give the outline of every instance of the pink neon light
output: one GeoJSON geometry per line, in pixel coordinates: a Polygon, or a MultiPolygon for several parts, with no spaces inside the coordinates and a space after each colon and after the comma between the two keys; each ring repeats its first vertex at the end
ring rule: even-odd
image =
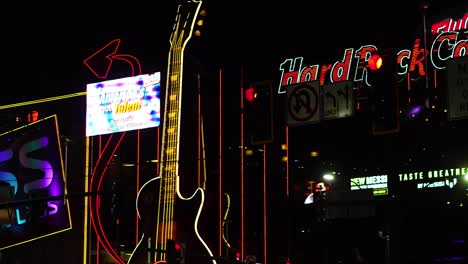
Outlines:
{"type": "Polygon", "coordinates": [[[438,22],[434,23],[431,28],[432,35],[433,34],[438,34],[444,32],[454,31],[459,30],[468,29],[468,13],[465,13],[462,19],[455,20],[451,18],[438,22]]]}
{"type": "MultiPolygon", "coordinates": [[[[96,198],[96,206],[93,206],[94,204],[92,200],[92,197],[90,197],[90,214],[91,220],[93,224],[93,227],[97,235],[99,241],[115,260],[115,253],[113,254],[106,249],[109,245],[109,240],[108,242],[105,236],[104,237],[105,242],[104,240],[103,242],[102,238],[100,234],[100,230],[102,233],[102,227],[99,231],[95,222],[94,217],[93,211],[96,210],[96,215],[99,215],[98,210],[99,212],[100,198],[98,195],[96,198]]],[[[101,159],[103,154],[109,145],[111,139],[113,135],[112,134],[103,150],[100,154],[96,164],[100,163],[102,159],[101,159]]],[[[95,166],[91,178],[90,187],[90,191],[93,191],[94,184],[94,177],[96,173],[96,168],[97,170],[98,166],[95,166]]]]}
{"type": "Polygon", "coordinates": [[[263,252],[264,256],[263,263],[267,264],[267,193],[266,181],[267,173],[267,163],[266,158],[267,158],[266,154],[267,150],[266,144],[263,144],[263,252]]]}
{"type": "Polygon", "coordinates": [[[84,60],[83,59],[83,63],[99,78],[103,79],[107,78],[109,72],[112,64],[113,60],[122,60],[130,64],[132,72],[132,76],[135,76],[135,73],[141,74],[141,65],[137,58],[131,55],[125,54],[116,54],[118,49],[120,45],[121,39],[114,39],[103,47],[84,60]],[[103,70],[98,66],[103,64],[104,62],[106,65],[103,70]]]}
{"type": "MultiPolygon", "coordinates": [[[[104,248],[111,256],[116,262],[120,264],[124,264],[124,261],[120,258],[116,252],[112,247],[105,234],[102,226],[99,212],[101,201],[98,195],[93,203],[93,199],[90,196],[90,215],[93,226],[99,240],[102,244],[104,248]],[[95,224],[97,220],[97,225],[95,224]]],[[[120,136],[117,143],[111,151],[111,155],[107,161],[103,161],[103,155],[108,151],[111,140],[114,135],[111,135],[103,150],[100,154],[95,167],[94,167],[90,183],[90,191],[93,192],[96,188],[96,191],[100,191],[101,186],[103,177],[113,156],[115,152],[118,148],[126,132],[123,132],[120,136]],[[96,177],[97,169],[102,162],[107,162],[103,170],[99,176],[99,181],[97,186],[95,189],[95,181],[96,177]]]]}
{"type": "MultiPolygon", "coordinates": [[[[113,257],[118,263],[124,263],[124,262],[113,248],[105,235],[104,230],[102,226],[100,215],[100,213],[96,214],[100,230],[103,235],[106,242],[106,246],[104,247],[108,253],[110,253],[113,257]]],[[[101,187],[102,181],[104,177],[103,177],[111,161],[123,138],[124,138],[125,132],[123,132],[119,140],[111,154],[109,159],[106,164],[105,168],[102,172],[99,178],[98,190],[101,190],[101,187]]],[[[100,198],[99,200],[99,204],[97,204],[96,208],[100,208],[100,198]]]]}
{"type": "MultiPolygon", "coordinates": [[[[91,196],[89,199],[90,201],[90,214],[91,220],[93,224],[93,227],[97,235],[99,241],[102,245],[102,238],[101,238],[99,230],[96,229],[96,224],[95,224],[93,211],[96,210],[96,214],[98,214],[98,210],[99,210],[98,206],[100,203],[100,198],[98,195],[96,198],[96,207],[93,206],[94,204],[91,196]]],[[[90,182],[90,192],[92,192],[94,188],[94,177],[96,172],[97,166],[95,166],[93,170],[90,182]]],[[[103,150],[100,154],[99,156],[96,164],[99,164],[101,160],[103,154],[105,150],[108,146],[113,135],[111,135],[103,150]]],[[[105,237],[103,238],[109,243],[106,239],[105,237]]],[[[103,244],[105,248],[107,246],[103,244]]]]}

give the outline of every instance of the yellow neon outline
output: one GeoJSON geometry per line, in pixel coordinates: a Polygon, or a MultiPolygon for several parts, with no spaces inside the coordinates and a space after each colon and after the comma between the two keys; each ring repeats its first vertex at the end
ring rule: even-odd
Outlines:
{"type": "Polygon", "coordinates": [[[86,92],[78,92],[76,93],[52,97],[23,102],[0,106],[0,110],[3,109],[13,108],[18,107],[35,104],[47,102],[51,101],[64,99],[81,96],[86,95],[86,92]]]}
{"type": "MultiPolygon", "coordinates": [[[[84,196],[84,215],[83,236],[83,264],[86,264],[88,260],[88,213],[89,207],[88,202],[88,196],[84,196]]],[[[89,137],[85,137],[85,149],[86,147],[85,156],[85,183],[84,188],[86,194],[89,190],[88,188],[89,174],[89,148],[90,146],[89,141],[89,137]]]]}
{"type": "Polygon", "coordinates": [[[225,230],[225,225],[227,221],[230,209],[230,197],[228,193],[224,193],[224,194],[226,198],[227,205],[225,206],[227,207],[223,218],[223,222],[222,227],[223,231],[222,234],[222,238],[228,248],[231,248],[231,246],[226,237],[225,230]]]}
{"type": "Polygon", "coordinates": [[[176,191],[179,198],[183,200],[190,200],[195,196],[197,192],[200,192],[201,196],[201,200],[200,205],[197,212],[194,223],[194,230],[196,235],[199,240],[203,245],[207,251],[210,257],[212,257],[212,263],[215,264],[217,263],[215,259],[213,258],[214,256],[210,249],[199,233],[198,228],[198,223],[203,207],[205,199],[205,194],[203,189],[199,187],[198,187],[192,195],[192,196],[186,198],[181,195],[179,187],[179,176],[176,176],[176,191]]]}
{"type": "MultiPolygon", "coordinates": [[[[164,173],[171,173],[171,178],[175,178],[175,183],[171,182],[163,181],[161,176],[150,179],[143,185],[137,195],[136,203],[137,213],[141,219],[138,209],[138,200],[141,192],[147,184],[161,178],[160,185],[160,189],[162,189],[162,184],[166,184],[165,188],[170,188],[169,191],[175,191],[179,198],[183,200],[191,200],[199,191],[201,194],[201,201],[194,222],[194,230],[197,237],[206,249],[212,260],[213,264],[217,263],[212,252],[200,235],[198,229],[198,223],[205,199],[204,189],[198,187],[190,197],[186,198],[180,194],[179,185],[178,166],[175,166],[175,171],[171,168],[170,172],[164,173]]],[[[162,240],[172,239],[174,230],[172,220],[174,208],[166,208],[166,204],[161,205],[161,198],[162,192],[159,193],[158,214],[156,222],[156,238],[159,238],[160,224],[160,219],[169,219],[169,224],[166,220],[163,224],[165,225],[162,230],[163,236],[162,240]],[[158,215],[162,213],[162,216],[158,215]]],[[[185,47],[190,38],[190,34],[184,41],[182,35],[189,21],[187,18],[183,26],[180,37],[171,35],[170,40],[171,50],[180,49],[179,53],[174,55],[178,61],[178,66],[183,65],[183,55],[185,47]],[[174,45],[178,46],[175,49],[174,45]]],[[[182,83],[180,80],[183,75],[183,67],[180,67],[178,74],[174,75],[169,69],[167,72],[167,89],[173,86],[172,83],[177,86],[173,87],[178,89],[178,95],[169,95],[165,97],[165,104],[166,110],[171,99],[168,97],[182,98],[182,83]]],[[[180,10],[181,6],[179,4],[176,19],[177,23],[174,24],[173,31],[177,32],[181,26],[180,10]]],[[[164,164],[169,154],[164,155],[165,148],[161,152],[166,159],[160,162],[160,172],[164,172],[164,164]]],[[[176,136],[178,141],[180,134],[180,118],[177,118],[177,131],[176,136]]],[[[130,256],[129,262],[137,249],[144,239],[144,234],[130,256]]],[[[166,122],[168,122],[168,111],[165,111],[165,116],[163,119],[163,127],[166,128],[166,122]]],[[[203,1],[192,1],[198,4],[195,13],[198,14],[203,1]]],[[[192,19],[188,33],[191,34],[195,24],[195,19],[192,19]]],[[[173,57],[171,51],[168,57],[168,64],[170,67],[173,57]]],[[[176,162],[179,158],[179,148],[177,144],[175,156],[176,162]]],[[[177,103],[178,110],[177,117],[179,117],[181,111],[179,101],[177,103]]],[[[162,145],[165,146],[166,137],[162,136],[162,145]]],[[[161,250],[165,250],[166,245],[163,241],[161,250]]],[[[158,254],[154,254],[154,261],[157,262],[158,254]]],[[[164,252],[160,254],[164,259],[164,252]]],[[[175,196],[165,193],[170,196],[175,198],[175,196]]],[[[174,155],[172,152],[170,155],[174,155]]]]}
{"type": "MultiPolygon", "coordinates": [[[[137,213],[139,219],[141,219],[141,216],[138,207],[138,201],[141,193],[145,186],[150,183],[161,178],[162,177],[156,177],[149,180],[144,184],[141,186],[137,194],[137,196],[135,200],[135,205],[137,213]]],[[[140,244],[144,241],[145,237],[143,231],[141,239],[139,241],[132,252],[127,262],[127,263],[131,263],[133,255],[134,255],[135,251],[139,248],[140,244]]]]}

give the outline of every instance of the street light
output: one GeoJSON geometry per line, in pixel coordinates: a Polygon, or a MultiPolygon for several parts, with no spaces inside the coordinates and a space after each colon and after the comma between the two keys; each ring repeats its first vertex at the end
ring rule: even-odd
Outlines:
{"type": "Polygon", "coordinates": [[[335,177],[334,173],[327,173],[323,175],[323,179],[328,182],[332,181],[336,178],[335,177]]]}

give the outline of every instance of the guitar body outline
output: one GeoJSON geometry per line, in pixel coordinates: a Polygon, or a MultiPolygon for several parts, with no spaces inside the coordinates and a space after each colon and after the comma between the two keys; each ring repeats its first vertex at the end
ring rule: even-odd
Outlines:
{"type": "MultiPolygon", "coordinates": [[[[158,186],[158,182],[163,179],[160,175],[149,180],[142,186],[137,194],[136,202],[137,213],[140,220],[142,220],[144,229],[141,237],[126,264],[139,264],[150,263],[166,263],[166,260],[154,260],[155,256],[154,251],[164,251],[165,241],[160,241],[155,244],[152,242],[148,245],[154,249],[147,250],[149,237],[151,241],[156,240],[153,228],[151,227],[151,223],[154,223],[156,216],[154,210],[147,210],[151,207],[156,209],[159,202],[150,198],[154,196],[154,185],[158,186]],[[145,215],[139,212],[144,212],[145,211],[153,215],[145,215]],[[149,251],[153,251],[149,255],[149,251]]],[[[191,196],[185,197],[180,193],[179,184],[179,176],[176,176],[176,196],[178,199],[176,202],[176,208],[183,202],[189,201],[198,205],[195,211],[196,212],[193,221],[184,220],[193,223],[191,230],[195,234],[190,243],[193,243],[197,240],[198,244],[195,248],[205,251],[207,255],[199,255],[199,257],[206,259],[205,263],[210,263],[217,264],[214,255],[209,247],[202,237],[199,232],[199,221],[202,214],[205,203],[205,191],[199,187],[195,189],[191,196]]],[[[182,235],[176,231],[176,237],[186,239],[189,237],[182,235]]],[[[194,248],[194,244],[190,244],[190,248],[194,248]]],[[[193,206],[188,206],[193,209],[193,206]]],[[[187,227],[183,230],[186,231],[187,227]]]]}

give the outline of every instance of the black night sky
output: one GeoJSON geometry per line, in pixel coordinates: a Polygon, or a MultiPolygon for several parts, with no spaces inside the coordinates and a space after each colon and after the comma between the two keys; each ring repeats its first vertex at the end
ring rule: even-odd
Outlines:
{"type": "MultiPolygon", "coordinates": [[[[196,144],[197,76],[201,76],[202,113],[206,136],[206,162],[209,188],[217,191],[219,136],[219,76],[222,71],[223,158],[224,190],[232,195],[232,212],[231,237],[233,245],[239,246],[239,198],[240,88],[256,81],[270,79],[277,88],[280,76],[279,66],[287,59],[302,56],[305,64],[328,64],[342,59],[344,50],[369,44],[400,49],[410,49],[415,38],[424,36],[422,1],[264,1],[224,1],[206,0],[203,4],[207,11],[201,37],[192,37],[186,48],[185,59],[182,123],[181,176],[191,174],[196,166],[196,144]]],[[[385,172],[396,176],[400,171],[431,170],[435,168],[468,167],[467,119],[448,123],[441,113],[426,112],[433,122],[427,125],[422,117],[414,121],[403,119],[401,133],[379,137],[369,136],[369,123],[362,116],[289,128],[290,196],[286,194],[286,184],[281,147],[285,140],[285,95],[274,94],[274,137],[273,143],[267,145],[271,181],[268,187],[268,197],[270,204],[270,263],[277,263],[280,256],[296,256],[297,264],[323,253],[318,236],[329,236],[339,241],[349,241],[344,236],[362,236],[360,243],[378,251],[373,255],[365,250],[365,256],[383,257],[382,241],[372,245],[376,230],[386,223],[396,226],[395,237],[403,242],[395,247],[395,263],[409,264],[421,257],[426,249],[441,250],[432,256],[457,255],[458,243],[452,253],[436,245],[427,246],[423,241],[433,239],[428,233],[433,231],[442,244],[466,231],[467,210],[456,209],[449,211],[439,204],[453,197],[451,192],[414,193],[404,188],[394,190],[401,196],[383,205],[377,222],[355,222],[362,231],[348,231],[346,222],[337,224],[337,231],[328,233],[313,221],[311,210],[303,205],[306,181],[316,179],[327,169],[339,171],[345,178],[349,175],[378,175],[385,172]],[[316,160],[308,155],[314,149],[321,155],[316,160]],[[319,249],[308,252],[308,245],[319,249]],[[408,250],[413,245],[414,253],[408,250]]],[[[119,53],[132,55],[139,60],[143,74],[161,72],[161,90],[165,89],[170,36],[178,1],[90,1],[53,1],[25,3],[11,3],[11,17],[3,23],[4,64],[9,85],[4,85],[0,106],[86,91],[86,84],[101,81],[84,65],[83,60],[113,40],[120,39],[119,53]]],[[[82,192],[85,109],[86,97],[82,96],[57,101],[0,109],[1,133],[15,126],[14,120],[32,110],[38,110],[42,115],[57,114],[62,135],[70,138],[69,192],[82,192]]],[[[249,207],[246,213],[251,224],[247,230],[247,253],[261,255],[261,201],[256,193],[261,191],[261,156],[257,150],[253,157],[246,157],[247,196],[249,207]]],[[[467,1],[455,0],[428,0],[427,25],[450,17],[459,18],[468,11],[467,1]]],[[[71,205],[76,229],[58,238],[75,241],[59,257],[70,263],[81,263],[81,253],[71,249],[81,247],[82,201],[73,200],[71,205]],[[70,262],[66,254],[80,260],[70,262]]],[[[131,73],[128,64],[114,61],[106,79],[127,78],[131,73]]],[[[131,161],[135,139],[130,136],[120,152],[122,158],[131,161]]],[[[46,249],[40,253],[41,243],[35,242],[30,244],[37,254],[49,263],[64,263],[64,261],[53,262],[46,249]]],[[[153,130],[142,133],[145,147],[153,146],[155,134],[153,130]]],[[[10,261],[29,245],[25,245],[6,252],[10,261]]],[[[154,149],[143,149],[142,159],[154,159],[154,149]]],[[[216,197],[208,197],[208,208],[216,211],[216,197]]],[[[59,241],[51,243],[57,247],[66,247],[59,241]]],[[[121,236],[132,236],[132,229],[121,236]]],[[[133,200],[125,205],[131,210],[133,200]]],[[[425,264],[435,260],[427,258],[425,264]]]]}
{"type": "MultiPolygon", "coordinates": [[[[202,49],[206,52],[198,58],[214,65],[257,64],[267,69],[272,64],[272,70],[277,70],[277,66],[286,58],[303,55],[313,63],[327,62],[341,56],[344,49],[350,47],[354,48],[368,43],[399,47],[405,47],[411,44],[413,38],[422,32],[422,17],[419,1],[386,1],[378,4],[374,1],[345,2],[338,5],[330,1],[323,1],[318,5],[305,1],[294,1],[286,3],[272,3],[268,1],[256,1],[254,5],[247,1],[236,1],[228,3],[207,0],[205,4],[208,12],[204,34],[202,49]]],[[[9,103],[31,98],[39,98],[83,91],[85,84],[96,81],[82,62],[86,58],[112,40],[119,38],[123,40],[119,51],[133,55],[139,59],[144,73],[165,70],[170,36],[177,0],[166,3],[154,3],[138,0],[131,3],[110,1],[84,1],[68,3],[57,1],[30,4],[26,9],[20,6],[12,9],[19,13],[9,20],[16,27],[6,27],[7,38],[4,42],[9,52],[7,57],[14,76],[20,75],[32,81],[35,88],[33,93],[24,93],[14,88],[1,102],[9,103]]],[[[462,1],[432,1],[429,11],[432,19],[444,19],[448,7],[461,13],[462,1]]],[[[120,77],[123,73],[110,73],[120,77]]]]}

